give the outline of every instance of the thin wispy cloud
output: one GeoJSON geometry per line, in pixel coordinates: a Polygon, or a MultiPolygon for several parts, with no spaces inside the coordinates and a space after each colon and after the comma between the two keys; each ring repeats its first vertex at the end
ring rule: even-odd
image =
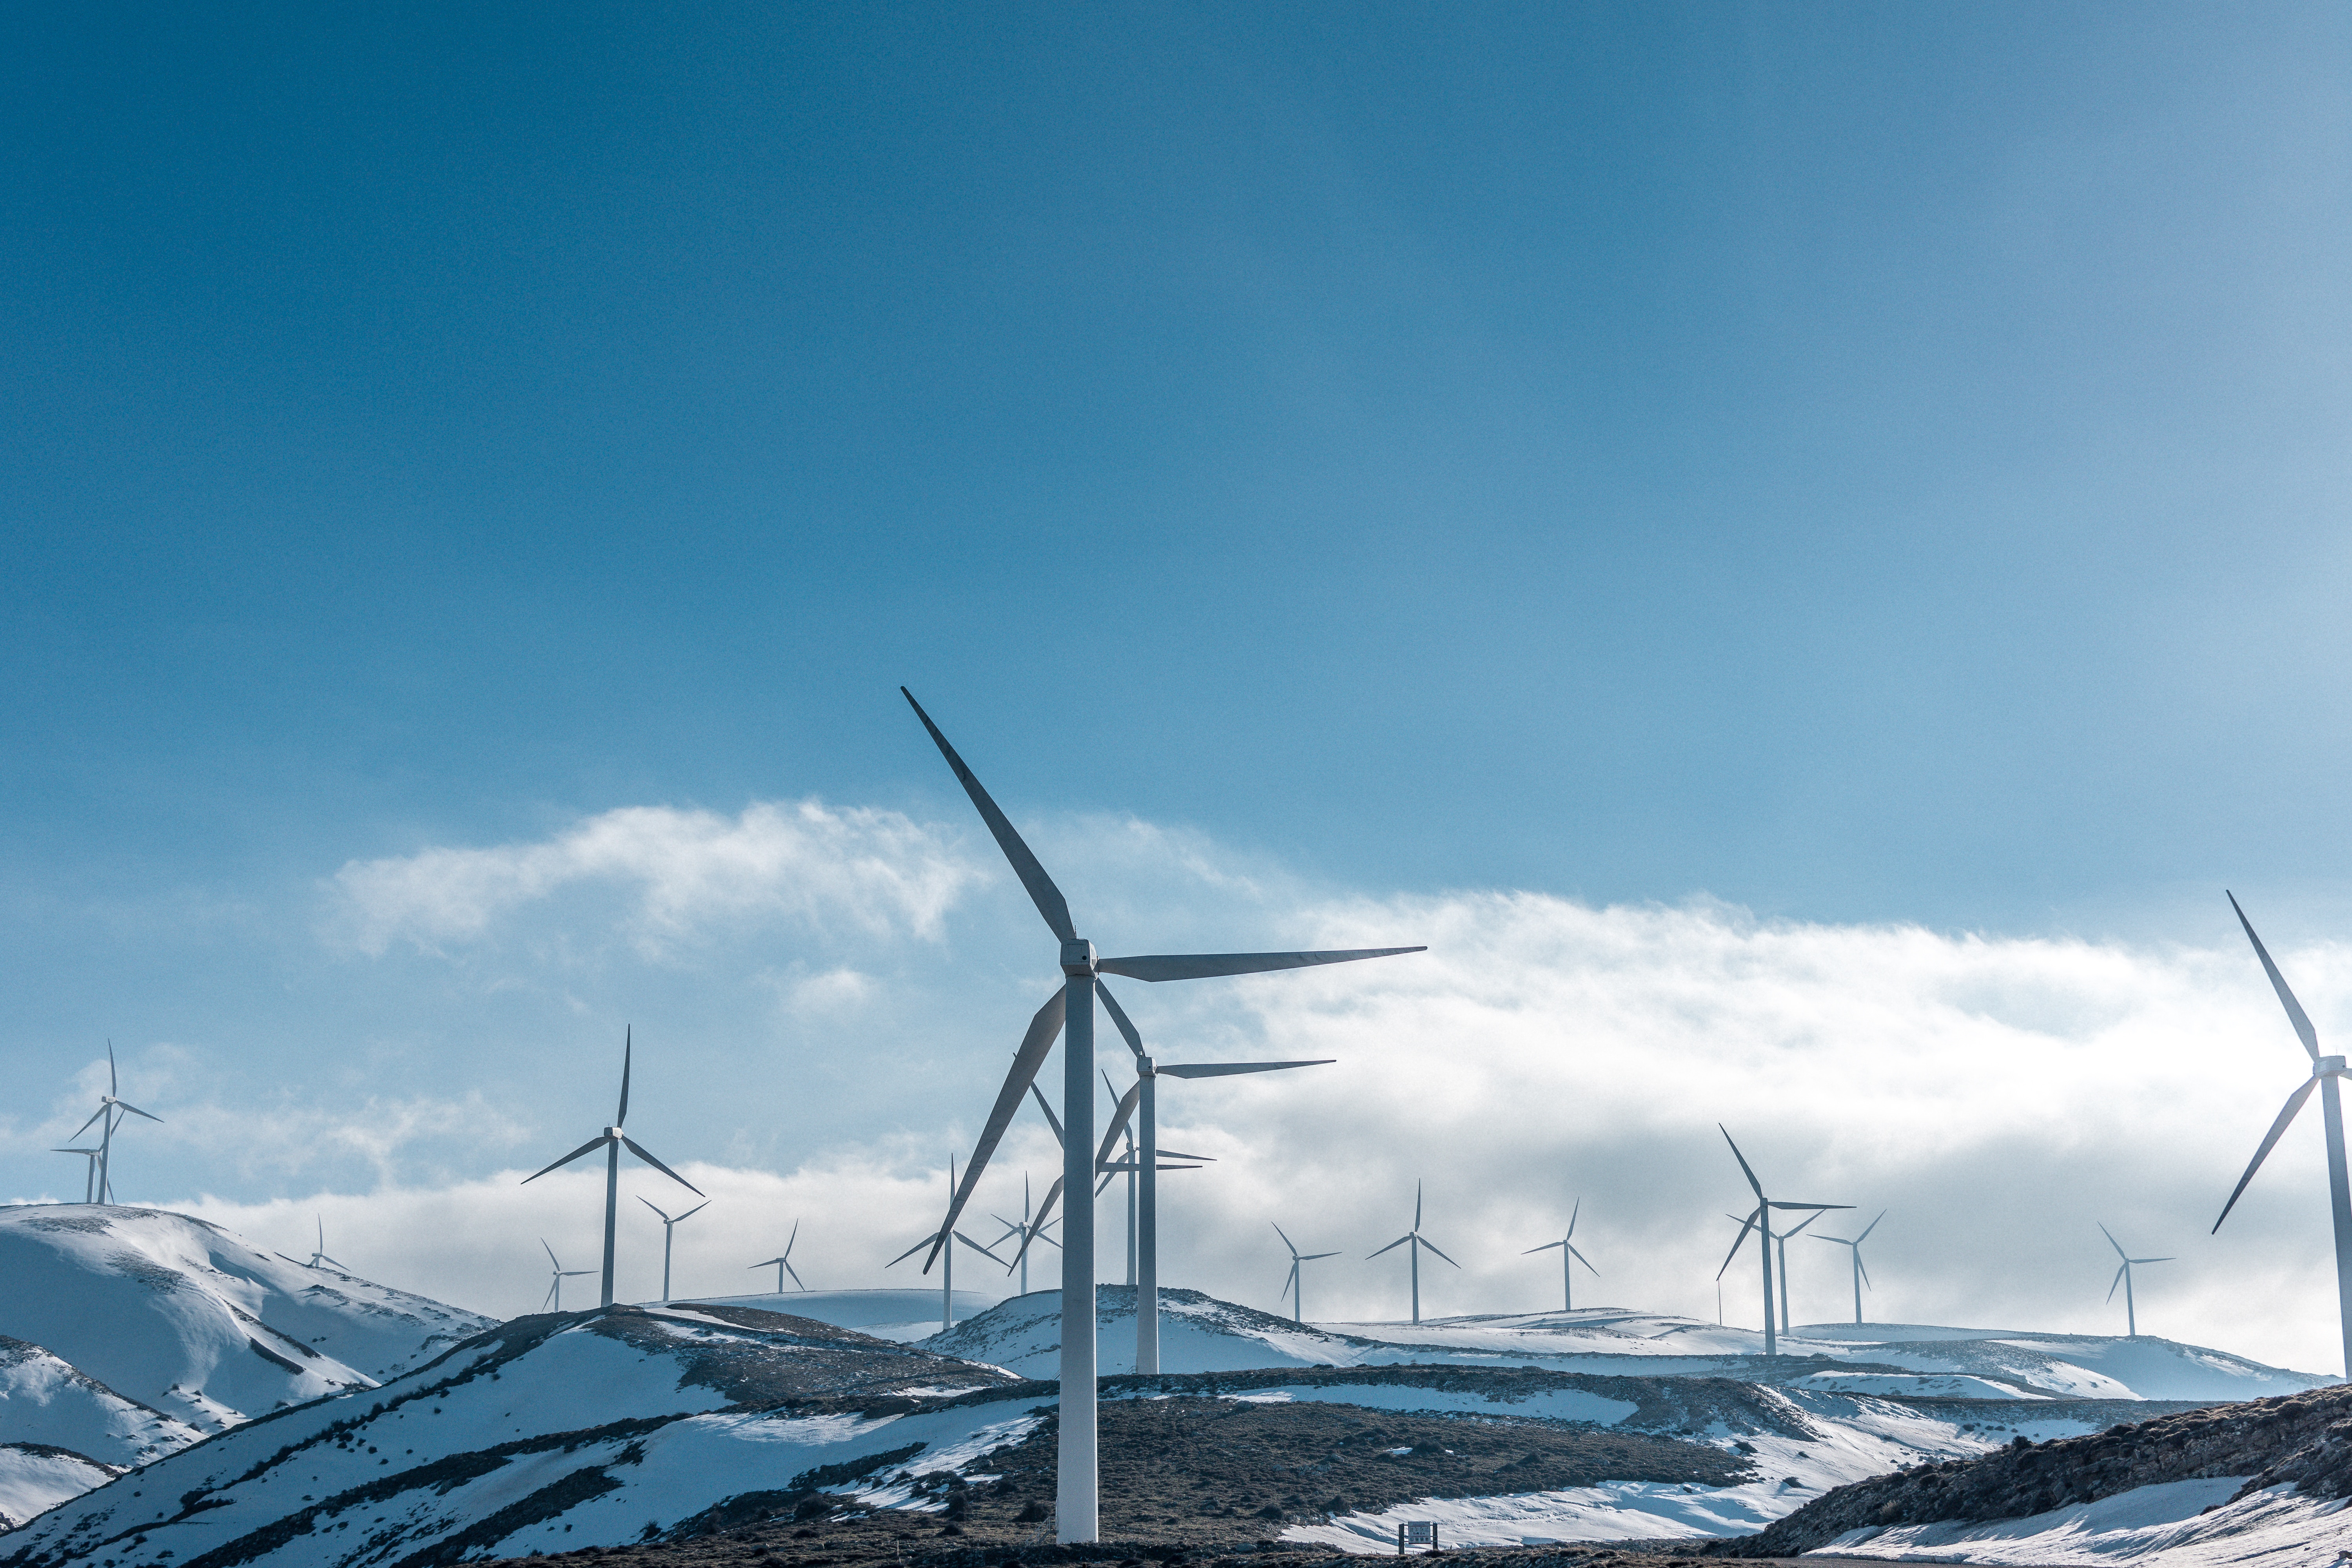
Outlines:
{"type": "Polygon", "coordinates": [[[348,863],[331,879],[331,931],[358,952],[379,955],[395,942],[434,951],[488,936],[507,916],[583,886],[614,889],[625,900],[625,933],[642,952],[654,954],[717,923],[781,917],[819,931],[845,927],[873,936],[898,932],[936,938],[941,915],[984,870],[959,852],[956,836],[888,810],[834,807],[808,800],[754,804],[736,816],[663,806],[624,807],[591,816],[545,841],[480,847],[433,847],[410,856],[348,863]]]}

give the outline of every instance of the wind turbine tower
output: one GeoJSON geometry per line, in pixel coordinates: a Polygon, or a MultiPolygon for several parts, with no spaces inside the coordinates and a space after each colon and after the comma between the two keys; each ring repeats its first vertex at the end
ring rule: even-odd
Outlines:
{"type": "Polygon", "coordinates": [[[2132,1270],[2136,1266],[2176,1259],[2169,1258],[2131,1258],[2127,1255],[2102,1223],[2099,1226],[2122,1261],[2106,1299],[2110,1303],[2117,1285],[2122,1287],[2126,1297],[2127,1317],[2127,1336],[2137,1337],[2136,1314],[2132,1286],[2133,1282],[2132,1270]]]}
{"type": "Polygon", "coordinates": [[[1291,1264],[1284,1291],[1291,1300],[1294,1309],[1294,1321],[1303,1323],[1303,1263],[1339,1256],[1337,1252],[1306,1255],[1300,1254],[1277,1224],[1274,1226],[1291,1255],[1291,1264]]]}
{"type": "Polygon", "coordinates": [[[91,1147],[54,1148],[51,1152],[64,1152],[86,1156],[85,1205],[96,1202],[97,1182],[100,1150],[91,1147]]]}
{"type": "Polygon", "coordinates": [[[1411,1259],[1412,1303],[1412,1322],[1417,1326],[1421,1321],[1418,1273],[1418,1254],[1423,1247],[1458,1269],[1459,1265],[1420,1234],[1423,1213],[1422,1184],[1417,1181],[1413,1227],[1405,1234],[1367,1258],[1376,1258],[1399,1246],[1409,1246],[1411,1259]]]}
{"type": "Polygon", "coordinates": [[[671,1300],[671,1267],[673,1234],[675,1226],[696,1214],[708,1204],[709,1200],[674,1217],[640,1195],[639,1201],[654,1211],[664,1225],[665,1236],[661,1300],[666,1304],[671,1300]]]}
{"type": "Polygon", "coordinates": [[[2312,1063],[2311,1076],[2290,1095],[2214,1225],[2215,1233],[2315,1089],[2321,1091],[2333,1223],[2341,1328],[2347,1378],[2352,1380],[2352,1181],[2348,1181],[2338,1082],[2346,1071],[2346,1058],[2339,1055],[2321,1056],[2313,1025],[2231,893],[2230,901],[2312,1063]]]}
{"type": "Polygon", "coordinates": [[[1564,1312],[1573,1312],[1571,1262],[1581,1262],[1598,1278],[1598,1271],[1572,1244],[1572,1237],[1580,1211],[1580,1196],[1572,1208],[1569,1227],[1561,1239],[1528,1249],[1523,1256],[1555,1248],[1562,1249],[1564,1312]]]}
{"type": "Polygon", "coordinates": [[[1770,1237],[1778,1251],[1780,1317],[1783,1332],[1793,1321],[1790,1308],[1790,1272],[1785,1241],[1802,1232],[1822,1215],[1817,1211],[1792,1228],[1770,1237]]]}
{"type": "Polygon", "coordinates": [[[1769,1220],[1771,1210],[1811,1210],[1848,1209],[1851,1205],[1769,1200],[1756,1174],[1727,1131],[1718,1124],[1757,1199],[1757,1207],[1742,1223],[1742,1228],[1718,1273],[1718,1280],[1735,1258],[1750,1231],[1764,1224],[1765,1229],[1759,1243],[1766,1357],[1777,1355],[1772,1244],[1769,1220]]]}
{"type": "Polygon", "coordinates": [[[607,1186],[604,1231],[601,1305],[610,1307],[614,1302],[618,1156],[623,1146],[645,1163],[700,1196],[705,1195],[625,1134],[624,1128],[628,1109],[634,1031],[625,1031],[625,1058],[624,1074],[614,1123],[568,1154],[524,1179],[523,1185],[601,1148],[607,1152],[607,1186]]]}
{"type": "Polygon", "coordinates": [[[1889,1211],[1883,1211],[1857,1237],[1851,1239],[1817,1235],[1815,1238],[1850,1247],[1854,1297],[1854,1323],[1861,1327],[1864,1321],[1861,1291],[1870,1283],[1861,1256],[1861,1245],[1889,1211]]]}
{"type": "Polygon", "coordinates": [[[1097,1451],[1097,1345],[1095,1205],[1075,1202],[1076,1194],[1092,1192],[1095,1173],[1094,1002],[1101,975],[1121,975],[1150,983],[1270,972],[1421,951],[1416,948],[1342,951],[1104,957],[1077,932],[1066,899],[994,801],[905,687],[901,690],[978,811],[1056,941],[1062,984],[1034,1016],[924,1268],[951,1245],[957,1218],[1056,1037],[1066,1027],[1063,1080],[1064,1184],[1072,1194],[1063,1237],[1055,1533],[1060,1543],[1093,1542],[1099,1538],[1099,1492],[1097,1451]]]}

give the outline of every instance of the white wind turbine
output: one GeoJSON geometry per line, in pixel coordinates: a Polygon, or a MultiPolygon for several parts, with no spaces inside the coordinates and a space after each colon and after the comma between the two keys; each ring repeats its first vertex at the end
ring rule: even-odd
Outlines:
{"type": "Polygon", "coordinates": [[[700,1192],[630,1138],[624,1131],[628,1105],[633,1049],[633,1031],[625,1031],[625,1057],[624,1074],[614,1123],[568,1154],[524,1179],[524,1185],[602,1147],[607,1153],[607,1187],[604,1216],[601,1291],[601,1305],[610,1307],[614,1302],[618,1154],[623,1147],[646,1163],[701,1197],[700,1192]]]}
{"type": "Polygon", "coordinates": [[[55,1148],[51,1152],[64,1152],[86,1156],[85,1205],[94,1204],[95,1200],[100,1150],[90,1147],[55,1148]]]}
{"type": "Polygon", "coordinates": [[[1801,1233],[1821,1216],[1821,1211],[1817,1211],[1790,1229],[1773,1235],[1767,1225],[1767,1232],[1777,1250],[1781,1324],[1784,1332],[1793,1322],[1790,1308],[1790,1275],[1786,1249],[1787,1240],[1801,1233]]]}
{"type": "Polygon", "coordinates": [[[1290,1298],[1294,1308],[1294,1321],[1303,1323],[1303,1263],[1339,1256],[1336,1251],[1316,1254],[1301,1254],[1276,1223],[1274,1226],[1290,1253],[1291,1263],[1283,1293],[1290,1298]]]}
{"type": "Polygon", "coordinates": [[[1368,1259],[1374,1258],[1397,1247],[1410,1245],[1412,1293],[1412,1322],[1417,1325],[1421,1321],[1418,1272],[1418,1254],[1423,1247],[1459,1269],[1460,1266],[1419,1234],[1423,1213],[1422,1184],[1417,1180],[1413,1226],[1406,1234],[1369,1256],[1368,1259]]]}
{"type": "MultiPolygon", "coordinates": [[[[1023,1237],[1023,1245],[1015,1259],[1020,1274],[1021,1295],[1029,1293],[1026,1251],[1031,1236],[1031,1218],[1032,1211],[1030,1180],[1025,1171],[1024,1176],[1024,1217],[1018,1224],[992,1212],[991,1217],[1007,1228],[991,1242],[991,1247],[998,1247],[1015,1237],[1023,1237]]],[[[1060,1244],[1048,1236],[1040,1237],[1058,1248],[1060,1244]]],[[[1052,1221],[1039,1221],[1037,1227],[1040,1232],[1052,1221]]]]}
{"type": "Polygon", "coordinates": [[[1864,1321],[1861,1291],[1870,1283],[1861,1255],[1861,1245],[1889,1211],[1882,1211],[1857,1237],[1850,1239],[1817,1235],[1815,1238],[1849,1247],[1851,1254],[1854,1298],[1855,1325],[1862,1326],[1864,1321]]]}
{"type": "Polygon", "coordinates": [[[564,1270],[548,1245],[542,1237],[542,1247],[550,1258],[551,1268],[551,1289],[542,1301],[542,1311],[551,1310],[561,1312],[561,1282],[564,1278],[584,1277],[595,1271],[589,1270],[564,1270]]]}
{"type": "MultiPolygon", "coordinates": [[[[1151,983],[1262,973],[1421,951],[1416,948],[1317,952],[1100,957],[1092,943],[1079,936],[1064,896],[988,793],[906,689],[900,689],[970,797],[1058,943],[1062,984],[1030,1023],[924,1268],[949,1247],[961,1212],[1059,1033],[1068,1030],[1064,1066],[1064,1185],[1090,1192],[1098,1157],[1094,1153],[1094,1001],[1101,975],[1118,974],[1151,983]]],[[[1072,1203],[1063,1231],[1055,1534],[1061,1543],[1092,1542],[1100,1535],[1096,1405],[1097,1349],[1094,1205],[1072,1203]]]]}
{"type": "Polygon", "coordinates": [[[942,1281],[942,1334],[954,1327],[952,1300],[953,1253],[951,1242],[958,1242],[1002,1265],[1007,1261],[987,1247],[951,1227],[959,1189],[956,1179],[954,1156],[950,1156],[949,1170],[950,1216],[940,1230],[925,1237],[885,1266],[890,1267],[927,1247],[944,1247],[947,1254],[942,1281]]]}
{"type": "Polygon", "coordinates": [[[1727,1131],[1718,1124],[1758,1201],[1758,1208],[1741,1222],[1742,1228],[1717,1277],[1720,1279],[1749,1234],[1761,1221],[1766,1226],[1764,1237],[1759,1242],[1766,1357],[1777,1355],[1773,1277],[1773,1255],[1769,1221],[1770,1210],[1811,1210],[1849,1209],[1852,1205],[1787,1202],[1769,1200],[1759,1181],[1727,1131]]]}
{"type": "Polygon", "coordinates": [[[671,1300],[671,1264],[674,1226],[708,1206],[709,1200],[674,1217],[641,1195],[639,1201],[657,1215],[664,1225],[665,1236],[661,1300],[667,1304],[671,1300]]]}
{"type": "Polygon", "coordinates": [[[776,1294],[783,1294],[783,1279],[789,1272],[796,1288],[803,1293],[808,1289],[790,1262],[790,1254],[796,1240],[799,1222],[797,1218],[788,1237],[787,1247],[778,1257],[748,1266],[753,1269],[772,1266],[778,1268],[776,1294]]]}
{"type": "Polygon", "coordinates": [[[121,1125],[126,1114],[132,1114],[162,1123],[162,1120],[119,1099],[119,1079],[110,1040],[107,1046],[110,1079],[110,1090],[102,1098],[98,1110],[79,1128],[74,1135],[78,1136],[94,1123],[101,1124],[101,1140],[98,1158],[97,1202],[102,1205],[113,1203],[110,1181],[110,1144],[113,1132],[121,1125]]]}
{"type": "Polygon", "coordinates": [[[2215,1233],[2315,1089],[2321,1091],[2339,1300],[2339,1318],[2347,1376],[2352,1379],[2352,1181],[2348,1181],[2338,1082],[2346,1072],[2346,1058],[2338,1055],[2321,1056],[2313,1025],[2231,894],[2226,894],[2313,1064],[2311,1075],[2290,1097],[2263,1141],[2212,1228],[2215,1233]]]}
{"type": "Polygon", "coordinates": [[[323,1263],[333,1265],[337,1269],[348,1272],[348,1267],[323,1252],[323,1215],[314,1215],[317,1225],[317,1245],[307,1267],[316,1269],[323,1263]]]}
{"type": "Polygon", "coordinates": [[[1562,1249],[1564,1312],[1573,1312],[1571,1261],[1581,1262],[1598,1278],[1598,1270],[1572,1244],[1572,1237],[1580,1211],[1580,1196],[1575,1202],[1568,1229],[1561,1239],[1528,1249],[1523,1256],[1554,1248],[1562,1249]]]}
{"type": "Polygon", "coordinates": [[[2168,1258],[2130,1258],[2104,1225],[2099,1224],[2100,1228],[2122,1262],[2111,1285],[2107,1300],[2110,1303],[2117,1285],[2121,1286],[2126,1297],[2128,1337],[2137,1337],[2136,1314],[2132,1286],[2133,1282],[2132,1269],[2137,1266],[2177,1259],[2168,1258]]]}

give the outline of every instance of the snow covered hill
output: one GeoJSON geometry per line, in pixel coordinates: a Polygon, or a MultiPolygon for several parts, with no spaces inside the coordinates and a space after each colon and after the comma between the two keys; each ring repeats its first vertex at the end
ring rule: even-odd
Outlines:
{"type": "MultiPolygon", "coordinates": [[[[734,1296],[697,1298],[703,1302],[743,1307],[807,1318],[886,1339],[914,1342],[938,1333],[942,1302],[939,1289],[879,1288],[845,1290],[767,1292],[734,1296]]],[[[954,1293],[954,1315],[959,1323],[996,1305],[1000,1298],[958,1289],[954,1293]]]]}
{"type": "MultiPolygon", "coordinates": [[[[255,1420],[58,1507],[0,1544],[0,1561],[12,1568],[137,1555],[138,1562],[329,1565],[430,1556],[503,1555],[641,1540],[751,1499],[778,1497],[797,1477],[845,1484],[874,1467],[952,1468],[1035,1426],[1039,1394],[1004,1374],[807,1320],[700,1303],[520,1318],[398,1379],[255,1420]]],[[[910,1488],[884,1479],[880,1489],[903,1502],[910,1488]]]]}
{"type": "Polygon", "coordinates": [[[41,1346],[0,1337],[0,1442],[68,1450],[119,1469],[142,1464],[199,1440],[204,1434],[189,1424],[127,1398],[91,1379],[41,1346]]]}
{"type": "MultiPolygon", "coordinates": [[[[257,1415],[394,1376],[490,1326],[492,1320],[330,1269],[313,1269],[257,1247],[207,1222],[163,1211],[107,1205],[52,1205],[0,1207],[0,1334],[41,1347],[105,1389],[202,1432],[218,1431],[257,1415]]],[[[42,1440],[11,1424],[0,1424],[0,1440],[42,1440]]]]}
{"type": "Polygon", "coordinates": [[[103,1464],[69,1449],[32,1443],[0,1443],[0,1530],[13,1530],[56,1505],[107,1483],[123,1472],[119,1467],[103,1464]]]}
{"type": "MultiPolygon", "coordinates": [[[[1885,1396],[2180,1400],[2245,1399],[2302,1391],[2335,1381],[2153,1337],[2053,1335],[1898,1325],[1845,1326],[1832,1333],[1803,1328],[1780,1341],[1780,1360],[1767,1363],[1760,1332],[1661,1315],[1600,1308],[1562,1313],[1449,1318],[1422,1323],[1334,1322],[1303,1324],[1187,1290],[1162,1289],[1161,1366],[1169,1372],[1202,1372],[1286,1365],[1374,1365],[1414,1362],[1537,1365],[1598,1373],[1725,1376],[1885,1396]],[[1854,1365],[1851,1374],[1820,1365],[1822,1361],[1854,1365]]],[[[1059,1291],[1039,1291],[1010,1300],[921,1343],[928,1348],[1048,1379],[1058,1371],[1059,1291]]],[[[1133,1367],[1133,1291],[1104,1285],[1098,1293],[1099,1363],[1106,1375],[1133,1367]]]]}

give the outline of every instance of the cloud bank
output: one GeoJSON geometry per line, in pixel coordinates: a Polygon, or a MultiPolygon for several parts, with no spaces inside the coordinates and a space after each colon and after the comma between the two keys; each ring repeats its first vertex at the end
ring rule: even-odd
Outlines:
{"type": "MultiPolygon", "coordinates": [[[[1579,1300],[1712,1316],[1719,1266],[1749,1198],[1717,1125],[1727,1127],[1780,1196],[1857,1205],[1816,1227],[1833,1236],[1887,1209],[1870,1256],[1873,1320],[2073,1331],[2121,1331],[2122,1306],[2105,1302],[2114,1262],[2103,1221],[2139,1254],[2179,1258],[2140,1272],[2143,1328],[2307,1369],[2329,1370],[2337,1356],[2326,1194],[2315,1111],[2284,1141],[2219,1238],[2206,1233],[2284,1095],[2305,1070],[2303,1056],[2222,905],[2207,946],[1991,936],[1758,918],[1703,898],[1675,905],[1597,908],[1539,891],[1460,890],[1381,897],[1323,887],[1194,835],[1113,818],[1024,824],[1098,939],[1133,952],[1192,946],[1430,944],[1426,953],[1217,983],[1111,984],[1164,1061],[1334,1057],[1338,1065],[1265,1077],[1172,1083],[1162,1095],[1163,1139],[1216,1158],[1163,1184],[1163,1279],[1273,1307],[1286,1267],[1273,1221],[1309,1248],[1345,1255],[1316,1267],[1309,1297],[1319,1316],[1392,1318],[1404,1310],[1402,1256],[1366,1257],[1408,1225],[1415,1182],[1426,1183],[1428,1230],[1461,1268],[1423,1275],[1433,1313],[1528,1310],[1557,1302],[1557,1254],[1524,1256],[1583,1204],[1578,1243],[1602,1270],[1579,1300]]],[[[737,817],[654,808],[610,811],[534,844],[419,854],[347,866],[335,880],[347,943],[420,995],[465,971],[466,1006],[521,995],[572,1037],[619,1019],[581,998],[582,952],[638,1008],[641,1135],[715,1198],[678,1237],[678,1288],[689,1293],[740,1289],[797,1220],[813,1285],[889,1283],[883,1264],[935,1224],[949,1152],[967,1149],[1029,1011],[1055,984],[1051,944],[1011,879],[976,860],[954,829],[883,813],[811,804],[753,806],[737,817]],[[554,895],[590,880],[622,889],[618,902],[581,904],[554,895]]],[[[272,1167],[181,1188],[201,1212],[289,1248],[317,1210],[362,1271],[487,1310],[515,1311],[536,1302],[544,1235],[568,1258],[592,1257],[601,1217],[600,1183],[568,1173],[520,1188],[519,1176],[592,1131],[610,1109],[604,1063],[583,1075],[575,1047],[476,1051],[446,1070],[462,1086],[510,1071],[553,1089],[453,1091],[438,1100],[391,1092],[404,1058],[387,1047],[371,1079],[403,1113],[336,1121],[314,1110],[288,1141],[376,1141],[362,1151],[371,1191],[324,1191],[272,1167]],[[480,1132],[449,1145],[463,1091],[488,1093],[502,1119],[457,1117],[480,1132]]],[[[2326,1037],[2352,994],[2352,950],[2266,932],[2326,1037]]],[[[1025,1172],[1041,1192],[1057,1163],[1051,1138],[1033,1115],[1001,1152],[982,1192],[983,1207],[1017,1214],[1025,1172]]],[[[1799,1239],[1790,1247],[1800,1321],[1853,1311],[1843,1249],[1799,1239]]],[[[658,1289],[659,1227],[633,1200],[624,1222],[623,1289],[634,1298],[658,1289]]],[[[1723,1278],[1722,1311],[1758,1321],[1753,1247],[1723,1278]]],[[[1106,1278],[1123,1278],[1119,1190],[1101,1200],[1106,1278]]],[[[1125,1053],[1101,1030],[1100,1065],[1123,1084],[1125,1053]]],[[[663,1202],[658,1175],[633,1171],[628,1192],[663,1202]]],[[[419,1000],[419,1053],[446,1027],[419,1000]]]]}

